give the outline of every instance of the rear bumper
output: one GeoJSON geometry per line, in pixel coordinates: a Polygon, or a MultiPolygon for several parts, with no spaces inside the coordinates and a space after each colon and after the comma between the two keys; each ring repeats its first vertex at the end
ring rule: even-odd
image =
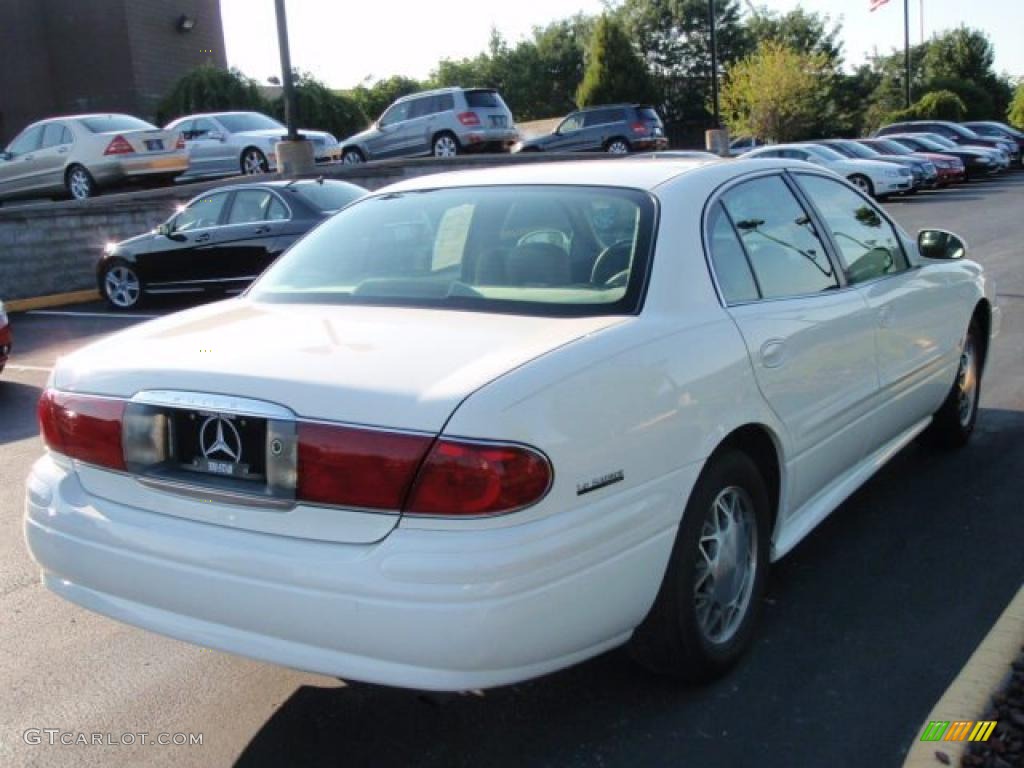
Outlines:
{"type": "Polygon", "coordinates": [[[640,138],[631,140],[631,146],[634,151],[665,150],[669,148],[669,140],[665,137],[650,137],[648,138],[640,138]]]}
{"type": "Polygon", "coordinates": [[[469,151],[509,151],[519,140],[518,130],[513,129],[476,129],[458,133],[458,139],[463,148],[469,151]]]}
{"type": "Polygon", "coordinates": [[[134,157],[127,156],[120,159],[106,159],[97,164],[88,166],[88,170],[98,184],[110,184],[128,179],[151,176],[176,176],[188,170],[189,160],[185,151],[134,157]]]}
{"type": "Polygon", "coordinates": [[[625,642],[654,601],[675,538],[679,490],[689,491],[700,467],[693,465],[644,486],[608,496],[588,506],[519,526],[452,532],[399,528],[377,544],[339,544],[236,530],[152,512],[89,496],[73,472],[46,455],[35,464],[27,481],[25,537],[49,589],[90,610],[179,639],[291,667],[339,677],[420,689],[463,690],[511,683],[559,669],[625,642]]]}

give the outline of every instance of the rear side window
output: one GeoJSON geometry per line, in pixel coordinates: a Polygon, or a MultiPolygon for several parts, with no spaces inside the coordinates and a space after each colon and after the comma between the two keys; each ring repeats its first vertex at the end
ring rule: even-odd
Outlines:
{"type": "Polygon", "coordinates": [[[838,278],[808,215],[780,176],[769,176],[744,182],[724,193],[722,201],[740,236],[764,299],[806,295],[838,288],[838,278]]]}
{"type": "Polygon", "coordinates": [[[832,234],[844,272],[852,285],[905,270],[908,265],[894,228],[868,201],[838,181],[811,175],[798,174],[799,183],[818,210],[832,234]]]}
{"type": "Polygon", "coordinates": [[[413,119],[431,114],[437,111],[435,108],[435,99],[432,95],[411,100],[408,115],[409,119],[413,119]]]}
{"type": "Polygon", "coordinates": [[[262,221],[266,215],[267,208],[273,196],[268,190],[243,190],[236,192],[226,224],[242,224],[262,221]]]}
{"type": "Polygon", "coordinates": [[[731,304],[752,301],[759,298],[759,293],[745,253],[736,232],[720,203],[716,203],[710,212],[708,224],[709,249],[717,281],[725,302],[731,304]]]}
{"type": "Polygon", "coordinates": [[[497,92],[493,90],[466,90],[465,95],[467,105],[471,108],[489,108],[500,107],[501,105],[497,92]]]}
{"type": "Polygon", "coordinates": [[[66,130],[62,123],[51,123],[46,125],[43,132],[42,147],[45,148],[58,146],[64,143],[63,138],[66,130]]]}
{"type": "Polygon", "coordinates": [[[80,118],[79,122],[87,128],[91,133],[106,133],[120,131],[145,130],[157,130],[155,126],[147,122],[128,115],[109,115],[101,116],[80,118]]]}
{"type": "Polygon", "coordinates": [[[440,94],[435,98],[437,99],[436,112],[442,112],[449,111],[454,109],[454,99],[452,93],[446,93],[440,94]]]}
{"type": "Polygon", "coordinates": [[[590,112],[584,113],[584,126],[588,127],[592,126],[601,125],[611,122],[611,110],[595,110],[590,112]]]}

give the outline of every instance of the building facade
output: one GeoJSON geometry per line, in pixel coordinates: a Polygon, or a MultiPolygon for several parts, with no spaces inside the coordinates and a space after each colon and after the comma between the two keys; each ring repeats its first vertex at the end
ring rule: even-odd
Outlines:
{"type": "Polygon", "coordinates": [[[3,22],[0,33],[0,145],[5,145],[29,123],[44,117],[95,111],[122,112],[153,120],[159,102],[178,78],[202,64],[227,66],[219,0],[0,0],[3,22]]]}

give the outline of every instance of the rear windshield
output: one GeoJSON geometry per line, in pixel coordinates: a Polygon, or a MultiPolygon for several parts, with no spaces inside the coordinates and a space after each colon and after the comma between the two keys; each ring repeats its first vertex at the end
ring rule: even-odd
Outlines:
{"type": "Polygon", "coordinates": [[[516,185],[443,189],[387,194],[367,198],[348,207],[303,238],[255,284],[250,295],[261,301],[431,307],[526,314],[579,316],[634,313],[638,309],[650,256],[656,209],[650,196],[637,190],[597,187],[516,185]]]}
{"type": "Polygon", "coordinates": [[[470,90],[465,92],[465,96],[467,104],[470,108],[487,108],[500,107],[501,103],[497,92],[493,90],[470,90]]]}
{"type": "Polygon", "coordinates": [[[328,182],[320,183],[313,182],[294,184],[286,188],[291,192],[297,194],[316,209],[326,212],[339,210],[353,201],[366,194],[366,190],[355,185],[343,182],[328,182]]]}
{"type": "Polygon", "coordinates": [[[661,120],[655,109],[651,107],[642,107],[637,109],[637,114],[641,120],[653,122],[660,124],[661,120]]]}
{"type": "Polygon", "coordinates": [[[103,116],[79,118],[79,122],[87,128],[92,133],[103,133],[138,130],[159,130],[153,125],[140,119],[126,115],[108,115],[103,116]]]}
{"type": "Polygon", "coordinates": [[[230,133],[259,130],[286,130],[282,124],[271,118],[258,113],[244,113],[240,114],[233,114],[217,115],[217,119],[230,133]]]}

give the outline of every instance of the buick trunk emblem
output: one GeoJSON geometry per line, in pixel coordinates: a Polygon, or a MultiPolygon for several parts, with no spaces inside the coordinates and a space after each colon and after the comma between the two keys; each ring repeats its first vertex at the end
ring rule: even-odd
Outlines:
{"type": "Polygon", "coordinates": [[[222,457],[226,457],[236,463],[240,461],[242,449],[241,439],[238,431],[230,420],[221,416],[214,415],[207,418],[201,427],[199,436],[200,448],[204,457],[208,459],[219,458],[213,455],[218,453],[222,457]]]}

